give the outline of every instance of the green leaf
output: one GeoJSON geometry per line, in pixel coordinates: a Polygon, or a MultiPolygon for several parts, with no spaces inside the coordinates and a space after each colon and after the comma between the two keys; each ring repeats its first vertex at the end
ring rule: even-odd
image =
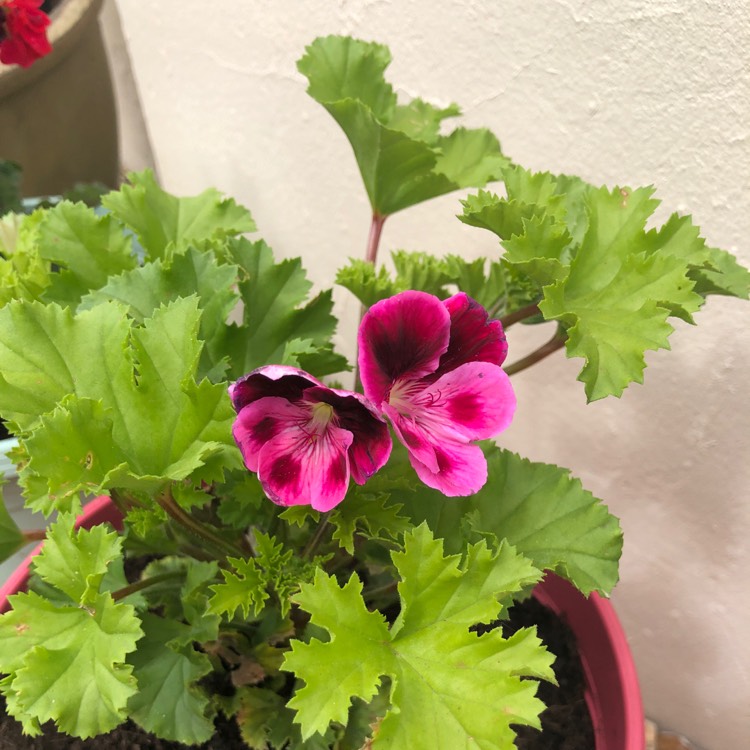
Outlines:
{"type": "Polygon", "coordinates": [[[408,289],[423,291],[445,299],[455,292],[453,285],[488,308],[495,308],[506,292],[506,282],[505,273],[500,262],[491,262],[487,271],[487,259],[479,258],[470,262],[453,254],[442,258],[419,252],[394,251],[391,256],[396,271],[395,278],[382,266],[377,271],[371,263],[350,259],[349,264],[338,271],[336,282],[349,290],[368,308],[376,302],[408,289]]]}
{"type": "Polygon", "coordinates": [[[708,257],[703,267],[699,268],[691,268],[689,274],[690,278],[695,280],[695,292],[705,296],[712,294],[731,296],[743,299],[750,299],[750,271],[738,263],[736,258],[728,252],[717,248],[708,248],[708,257]]]}
{"type": "Polygon", "coordinates": [[[480,186],[500,177],[508,161],[501,153],[498,141],[489,131],[458,129],[447,136],[438,135],[441,121],[460,112],[455,105],[440,109],[418,99],[408,104],[398,104],[392,88],[384,79],[384,72],[391,60],[390,53],[385,46],[339,36],[330,36],[314,40],[296,66],[309,80],[308,93],[328,110],[344,131],[352,146],[374,213],[385,216],[425,200],[463,187],[480,186]]]}
{"type": "Polygon", "coordinates": [[[570,476],[569,471],[550,464],[535,463],[493,446],[488,452],[488,480],[480,492],[459,502],[421,485],[415,492],[401,497],[403,512],[415,523],[426,521],[435,535],[443,539],[450,552],[458,552],[464,543],[486,537],[493,541],[505,540],[541,570],[551,570],[568,579],[586,595],[594,591],[608,596],[618,579],[618,563],[622,548],[622,534],[617,519],[609,513],[605,505],[582,487],[580,481],[570,476]]]}
{"type": "Polygon", "coordinates": [[[266,590],[267,582],[263,574],[262,568],[252,559],[229,558],[228,562],[232,565],[234,572],[222,568],[223,582],[210,587],[213,595],[210,601],[209,611],[216,614],[226,615],[230,621],[235,615],[237,609],[241,609],[243,618],[257,618],[269,596],[266,590]]]}
{"type": "Polygon", "coordinates": [[[360,300],[365,307],[370,307],[377,302],[388,297],[392,296],[401,290],[385,267],[381,266],[377,270],[373,264],[363,260],[351,259],[347,265],[338,270],[336,278],[336,283],[346,288],[360,300]]]}
{"type": "Polygon", "coordinates": [[[38,299],[51,282],[51,265],[40,257],[37,239],[37,226],[44,212],[38,211],[31,216],[9,214],[0,219],[0,307],[15,299],[24,299],[29,300],[38,299]]]}
{"type": "MultiPolygon", "coordinates": [[[[227,341],[231,364],[231,376],[236,378],[264,364],[280,362],[290,342],[296,340],[306,341],[311,346],[324,349],[330,347],[330,339],[336,328],[336,320],[332,313],[333,304],[330,291],[325,291],[308,301],[307,297],[312,285],[307,279],[299,258],[286,260],[275,264],[271,250],[262,240],[253,244],[243,239],[230,244],[230,258],[240,269],[240,292],[244,307],[243,324],[230,326],[227,341]]],[[[307,358],[312,356],[309,351],[299,355],[300,364],[308,364],[307,358]]],[[[311,373],[320,376],[330,373],[314,369],[311,373]]],[[[340,370],[343,358],[333,364],[340,370]]]]}
{"type": "Polygon", "coordinates": [[[319,570],[312,585],[303,585],[297,599],[301,607],[311,613],[311,624],[329,631],[330,641],[293,642],[284,665],[306,683],[290,701],[304,737],[326,730],[329,722],[345,723],[351,698],[358,697],[367,702],[375,696],[382,675],[392,678],[391,708],[374,734],[372,747],[450,750],[473,743],[488,750],[511,747],[514,734],[510,724],[538,725],[538,714],[544,706],[535,697],[536,683],[521,679],[522,675],[552,679],[551,658],[532,630],[522,630],[507,641],[497,629],[478,636],[468,629],[472,624],[496,619],[503,601],[540,578],[540,572],[506,546],[492,554],[483,542],[469,548],[467,558],[442,556],[442,546],[423,525],[406,536],[404,552],[392,555],[400,576],[401,615],[390,631],[381,613],[368,611],[361,596],[361,585],[354,575],[344,587],[319,570]]]}
{"type": "Polygon", "coordinates": [[[584,357],[585,364],[578,378],[584,382],[588,400],[621,394],[630,382],[642,382],[646,351],[668,347],[668,337],[673,329],[666,319],[671,315],[692,323],[692,314],[700,308],[707,293],[747,294],[750,276],[730,257],[709,250],[688,217],[673,216],[663,227],[646,232],[645,225],[659,202],[652,199],[653,189],[596,189],[577,178],[537,174],[516,167],[506,172],[507,200],[482,191],[464,201],[463,222],[490,230],[499,236],[506,251],[504,261],[522,283],[525,277],[533,285],[526,290],[514,280],[508,298],[517,305],[536,303],[546,320],[558,320],[567,334],[567,355],[584,357]]]}
{"type": "Polygon", "coordinates": [[[354,535],[358,533],[369,539],[393,539],[413,527],[408,518],[400,514],[401,505],[390,503],[390,494],[368,491],[366,486],[352,488],[344,501],[331,512],[329,520],[334,527],[332,536],[349,554],[354,555],[354,535]]]}
{"type": "Polygon", "coordinates": [[[282,617],[287,617],[291,604],[291,598],[297,591],[301,582],[311,579],[319,561],[315,560],[308,562],[294,555],[294,550],[285,548],[283,544],[276,542],[274,538],[259,531],[254,531],[255,556],[247,559],[227,558],[234,571],[221,570],[225,582],[209,587],[213,594],[209,603],[208,612],[225,615],[231,620],[240,608],[245,619],[258,617],[269,598],[269,591],[274,592],[282,617]]]}
{"type": "Polygon", "coordinates": [[[242,688],[237,694],[232,709],[235,714],[244,741],[251,750],[266,750],[270,747],[288,750],[330,750],[333,742],[333,732],[329,731],[322,736],[316,733],[306,741],[302,739],[299,728],[293,721],[294,714],[286,705],[283,698],[276,692],[262,688],[242,688]]]}
{"type": "Polygon", "coordinates": [[[51,275],[51,284],[44,293],[44,299],[65,305],[76,306],[83,295],[106,284],[108,278],[135,267],[136,259],[131,250],[131,240],[123,233],[122,226],[110,216],[97,216],[94,211],[83,204],[64,201],[45,211],[38,225],[37,240],[41,259],[55,263],[62,270],[51,275]]]}
{"type": "Polygon", "coordinates": [[[44,580],[69,596],[75,603],[87,606],[98,597],[101,584],[110,563],[121,556],[121,540],[118,534],[105,525],[96,525],[89,529],[74,529],[75,517],[71,514],[61,514],[56,521],[48,528],[46,540],[41,552],[34,560],[34,570],[44,580]]]}
{"type": "Polygon", "coordinates": [[[200,373],[207,373],[217,366],[225,355],[224,344],[227,317],[235,306],[239,297],[234,290],[237,279],[238,267],[227,264],[219,265],[213,253],[189,247],[183,254],[173,256],[170,261],[158,260],[113,278],[99,289],[87,295],[82,301],[79,310],[90,309],[103,302],[114,301],[127,305],[129,314],[139,322],[151,317],[158,308],[168,302],[184,297],[196,296],[201,313],[198,337],[205,343],[201,355],[200,373]]]}
{"type": "Polygon", "coordinates": [[[137,690],[131,667],[124,662],[143,633],[132,606],[114,602],[109,594],[99,594],[85,609],[78,606],[57,606],[33,593],[10,596],[13,609],[0,617],[0,670],[10,676],[3,682],[2,690],[14,715],[28,726],[54,719],[60,731],[83,738],[108,732],[126,719],[126,703],[137,690]]]}
{"type": "Polygon", "coordinates": [[[166,258],[175,249],[183,248],[192,243],[220,239],[242,233],[255,231],[256,227],[248,211],[212,188],[197,196],[178,198],[162,190],[156,183],[153,173],[149,169],[139,173],[129,173],[129,183],[102,198],[102,205],[109,209],[119,220],[135,232],[149,259],[166,258]]]}
{"type": "Polygon", "coordinates": [[[76,490],[99,492],[112,486],[153,492],[170,480],[219,478],[223,467],[240,465],[230,429],[233,413],[224,385],[193,382],[202,344],[196,338],[200,316],[195,298],[187,298],[158,309],[142,326],[135,326],[118,304],[104,304],[76,316],[54,305],[12,303],[0,311],[0,413],[33,434],[25,442],[30,451],[36,449],[21,477],[25,487],[40,490],[38,478],[43,477],[51,494],[63,487],[68,496],[76,490]],[[83,426],[93,416],[92,425],[83,426]],[[55,410],[49,417],[38,418],[55,410]]]}
{"type": "Polygon", "coordinates": [[[139,686],[138,693],[129,699],[128,708],[131,718],[144,729],[163,739],[189,744],[206,742],[214,733],[213,719],[215,711],[204,688],[196,683],[211,671],[211,663],[208,657],[192,647],[190,628],[184,624],[148,613],[142,619],[144,636],[128,659],[139,686]]]}
{"type": "Polygon", "coordinates": [[[21,530],[11,516],[6,508],[2,490],[2,485],[0,482],[0,562],[6,560],[16,552],[24,547],[27,542],[21,530]]]}
{"type": "Polygon", "coordinates": [[[642,382],[645,365],[644,354],[648,349],[668,348],[667,338],[674,328],[665,321],[670,312],[680,308],[688,316],[700,307],[703,299],[692,291],[693,284],[687,277],[687,262],[670,253],[646,253],[644,225],[656,205],[650,189],[630,190],[623,188],[610,192],[602,189],[592,194],[589,201],[589,227],[571,265],[568,276],[545,290],[545,299],[539,306],[546,319],[560,319],[568,328],[567,356],[580,356],[587,360],[578,378],[584,382],[588,399],[593,400],[609,395],[619,395],[631,381],[642,382]]]}

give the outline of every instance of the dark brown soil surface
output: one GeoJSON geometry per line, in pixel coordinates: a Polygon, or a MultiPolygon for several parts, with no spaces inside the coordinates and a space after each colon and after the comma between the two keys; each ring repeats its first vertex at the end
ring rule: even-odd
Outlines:
{"type": "MultiPolygon", "coordinates": [[[[516,743],[518,750],[595,750],[593,729],[583,695],[584,680],[572,633],[556,615],[532,599],[513,607],[510,621],[503,624],[504,634],[509,635],[520,627],[537,625],[539,635],[557,657],[554,666],[559,686],[541,682],[539,696],[548,706],[542,717],[543,732],[521,726],[516,743]]],[[[109,734],[87,740],[75,739],[56,733],[52,725],[45,725],[45,734],[38,738],[23,737],[19,723],[4,714],[4,702],[0,696],[0,750],[183,750],[188,746],[159,739],[147,734],[129,721],[109,734]]],[[[246,750],[235,723],[220,717],[217,721],[217,732],[210,741],[199,746],[202,750],[246,750]]]]}
{"type": "Polygon", "coordinates": [[[595,750],[594,730],[584,696],[585,679],[573,633],[558,616],[535,600],[530,599],[512,608],[509,621],[503,624],[503,632],[507,637],[521,627],[536,625],[538,634],[549,650],[557,656],[553,666],[559,686],[541,681],[538,696],[548,707],[541,715],[542,731],[527,727],[519,727],[516,745],[519,750],[595,750]]]}

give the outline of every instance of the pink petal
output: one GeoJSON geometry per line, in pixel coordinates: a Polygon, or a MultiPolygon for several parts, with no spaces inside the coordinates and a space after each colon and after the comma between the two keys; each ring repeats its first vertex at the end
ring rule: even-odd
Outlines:
{"type": "Polygon", "coordinates": [[[310,504],[314,509],[325,512],[339,504],[345,497],[349,482],[349,468],[348,451],[354,437],[348,431],[329,424],[322,435],[311,435],[300,426],[290,424],[267,443],[260,452],[258,476],[265,492],[272,501],[283,506],[310,504]]]}
{"type": "Polygon", "coordinates": [[[459,433],[467,440],[482,440],[496,436],[510,425],[516,409],[516,399],[509,376],[499,367],[485,362],[471,362],[445,374],[422,391],[415,406],[419,411],[419,418],[424,426],[439,438],[441,434],[459,433]]]}
{"type": "Polygon", "coordinates": [[[317,387],[305,390],[305,397],[330,404],[334,409],[338,426],[352,433],[353,441],[349,449],[350,471],[352,477],[357,484],[363,484],[386,463],[391,453],[392,443],[387,423],[383,420],[370,402],[359,393],[322,387],[317,387]]]}
{"type": "Polygon", "coordinates": [[[423,463],[409,451],[409,459],[421,481],[428,486],[441,491],[444,495],[452,497],[473,495],[483,487],[487,479],[487,463],[482,451],[478,446],[454,443],[444,443],[434,447],[437,470],[423,463]]]}
{"type": "Polygon", "coordinates": [[[376,406],[380,406],[387,396],[391,386],[398,379],[418,379],[436,371],[441,357],[447,350],[450,336],[450,315],[444,305],[433,295],[415,291],[406,291],[374,304],[363,318],[358,335],[359,357],[359,370],[365,394],[376,406]]]}
{"type": "Polygon", "coordinates": [[[442,302],[450,314],[451,323],[449,347],[440,360],[438,372],[442,374],[469,362],[488,362],[500,366],[507,356],[508,346],[502,326],[499,320],[490,319],[485,308],[464,293],[459,293],[442,302]]]}
{"type": "Polygon", "coordinates": [[[250,471],[258,472],[259,455],[264,446],[283,430],[300,422],[306,423],[309,419],[309,411],[280,397],[265,397],[248,404],[241,409],[233,425],[233,436],[241,451],[245,464],[250,471]]]}

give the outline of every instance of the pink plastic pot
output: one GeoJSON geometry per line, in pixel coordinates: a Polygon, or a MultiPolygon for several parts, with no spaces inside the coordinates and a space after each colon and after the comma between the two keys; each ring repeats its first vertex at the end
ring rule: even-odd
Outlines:
{"type": "Polygon", "coordinates": [[[593,593],[588,599],[567,581],[549,573],[544,581],[537,586],[534,592],[535,598],[565,620],[575,635],[583,667],[588,683],[586,698],[594,726],[597,750],[645,750],[645,722],[641,695],[635,667],[625,636],[611,602],[593,593]]]}
{"type": "MultiPolygon", "coordinates": [[[[556,576],[548,574],[544,581],[535,588],[534,596],[566,621],[575,634],[588,684],[586,696],[596,735],[596,750],[645,750],[644,717],[640,691],[634,664],[620,623],[610,602],[593,593],[588,599],[568,582],[556,576]]],[[[107,522],[120,529],[122,525],[122,516],[107,496],[103,496],[89,503],[76,523],[76,528],[86,528],[107,522]]],[[[40,543],[0,589],[0,613],[9,610],[8,597],[25,589],[28,583],[30,560],[42,549],[40,543]]]]}

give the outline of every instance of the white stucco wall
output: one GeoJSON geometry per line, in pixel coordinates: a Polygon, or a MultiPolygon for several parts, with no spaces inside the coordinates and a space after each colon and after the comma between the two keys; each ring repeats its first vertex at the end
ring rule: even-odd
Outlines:
{"type": "MultiPolygon", "coordinates": [[[[527,167],[579,174],[596,184],[657,185],[662,220],[673,210],[691,212],[711,243],[732,251],[750,264],[750,84],[749,78],[750,8],[744,0],[600,0],[596,2],[472,0],[249,2],[178,0],[117,0],[157,166],[165,187],[186,195],[214,184],[251,208],[263,235],[280,256],[302,255],[314,281],[325,286],[344,257],[363,254],[369,211],[348,144],[328,114],[304,94],[306,83],[293,64],[309,41],[319,34],[347,33],[389,44],[395,58],[389,75],[400,93],[463,105],[466,124],[493,128],[508,154],[527,167]]],[[[532,458],[568,466],[621,517],[626,535],[621,582],[613,598],[629,635],[640,672],[647,712],[665,726],[683,732],[708,750],[750,747],[750,466],[749,305],[739,301],[712,297],[696,328],[678,324],[670,352],[650,353],[645,386],[631,386],[623,397],[586,406],[582,386],[574,380],[581,364],[562,355],[516,377],[520,408],[504,443],[532,458]]],[[[457,222],[458,196],[453,194],[395,216],[386,224],[382,249],[406,248],[479,255],[497,251],[491,236],[457,222]]],[[[512,331],[512,360],[531,347],[527,330],[512,331]]],[[[338,310],[352,322],[358,307],[342,291],[338,310]]]]}

